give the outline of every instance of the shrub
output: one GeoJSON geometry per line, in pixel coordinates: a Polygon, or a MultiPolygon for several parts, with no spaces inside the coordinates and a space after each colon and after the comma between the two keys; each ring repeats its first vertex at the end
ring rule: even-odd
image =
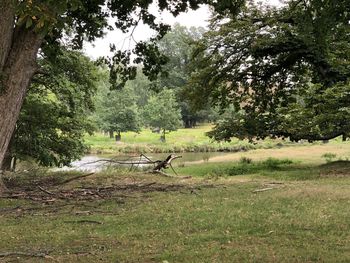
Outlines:
{"type": "Polygon", "coordinates": [[[285,165],[293,163],[294,162],[288,159],[284,159],[268,158],[268,159],[262,162],[261,164],[265,167],[269,169],[276,169],[280,167],[281,165],[285,165]]]}
{"type": "Polygon", "coordinates": [[[241,157],[239,161],[240,163],[251,164],[253,160],[250,158],[246,157],[242,156],[244,157],[241,157]]]}
{"type": "Polygon", "coordinates": [[[333,161],[333,159],[337,158],[336,157],[336,154],[332,153],[326,153],[321,156],[324,158],[325,158],[326,162],[329,163],[333,161]]]}

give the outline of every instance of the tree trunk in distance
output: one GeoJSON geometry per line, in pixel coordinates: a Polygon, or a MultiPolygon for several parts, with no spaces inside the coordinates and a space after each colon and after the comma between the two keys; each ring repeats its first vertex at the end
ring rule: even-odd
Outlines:
{"type": "Polygon", "coordinates": [[[165,133],[165,129],[163,129],[163,133],[160,138],[160,139],[162,142],[166,142],[165,133]]]}
{"type": "Polygon", "coordinates": [[[6,171],[10,171],[11,169],[12,159],[13,159],[11,155],[8,153],[7,152],[2,163],[2,165],[0,169],[1,170],[5,172],[6,171]]]}
{"type": "Polygon", "coordinates": [[[113,139],[114,137],[114,132],[113,131],[109,131],[109,135],[110,139],[113,139]]]}
{"type": "Polygon", "coordinates": [[[121,141],[121,134],[119,131],[116,136],[115,134],[115,139],[117,142],[121,141]]]}

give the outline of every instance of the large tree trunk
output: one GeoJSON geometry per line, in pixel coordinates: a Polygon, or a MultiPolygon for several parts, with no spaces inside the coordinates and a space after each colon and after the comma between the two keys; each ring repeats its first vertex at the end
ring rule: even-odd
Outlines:
{"type": "Polygon", "coordinates": [[[31,79],[37,68],[36,59],[39,48],[42,42],[42,38],[31,30],[21,27],[14,26],[14,15],[13,0],[1,0],[0,9],[0,94],[0,167],[2,166],[8,146],[14,130],[25,95],[31,79]]]}
{"type": "Polygon", "coordinates": [[[12,167],[12,159],[13,159],[11,155],[7,152],[5,155],[4,159],[2,163],[2,165],[0,169],[1,170],[5,172],[6,171],[10,171],[12,167]]]}

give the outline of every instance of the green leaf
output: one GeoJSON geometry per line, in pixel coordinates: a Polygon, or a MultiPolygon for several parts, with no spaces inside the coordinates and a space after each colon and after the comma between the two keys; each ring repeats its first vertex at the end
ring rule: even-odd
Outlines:
{"type": "Polygon", "coordinates": [[[27,28],[31,27],[33,23],[32,18],[28,16],[26,22],[26,28],[27,28]]]}

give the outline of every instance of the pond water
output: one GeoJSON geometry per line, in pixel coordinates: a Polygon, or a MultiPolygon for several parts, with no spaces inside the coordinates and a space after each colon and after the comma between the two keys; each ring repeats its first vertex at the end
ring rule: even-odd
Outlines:
{"type": "MultiPolygon", "coordinates": [[[[131,156],[117,156],[110,154],[107,155],[103,154],[100,155],[86,155],[80,160],[73,162],[70,167],[64,167],[57,170],[75,170],[91,172],[97,172],[107,168],[112,165],[117,166],[131,167],[130,162],[147,161],[146,158],[135,155],[131,156]],[[111,159],[123,162],[129,162],[128,164],[119,165],[108,162],[111,159]]],[[[180,165],[186,163],[200,161],[209,161],[212,157],[228,155],[233,153],[223,152],[200,152],[194,153],[190,153],[180,153],[175,155],[181,155],[183,158],[176,159],[171,163],[175,166],[180,165]]],[[[164,160],[171,153],[150,153],[146,155],[146,156],[153,161],[158,160],[164,160]]],[[[144,167],[146,164],[140,164],[139,167],[144,167]]]]}

